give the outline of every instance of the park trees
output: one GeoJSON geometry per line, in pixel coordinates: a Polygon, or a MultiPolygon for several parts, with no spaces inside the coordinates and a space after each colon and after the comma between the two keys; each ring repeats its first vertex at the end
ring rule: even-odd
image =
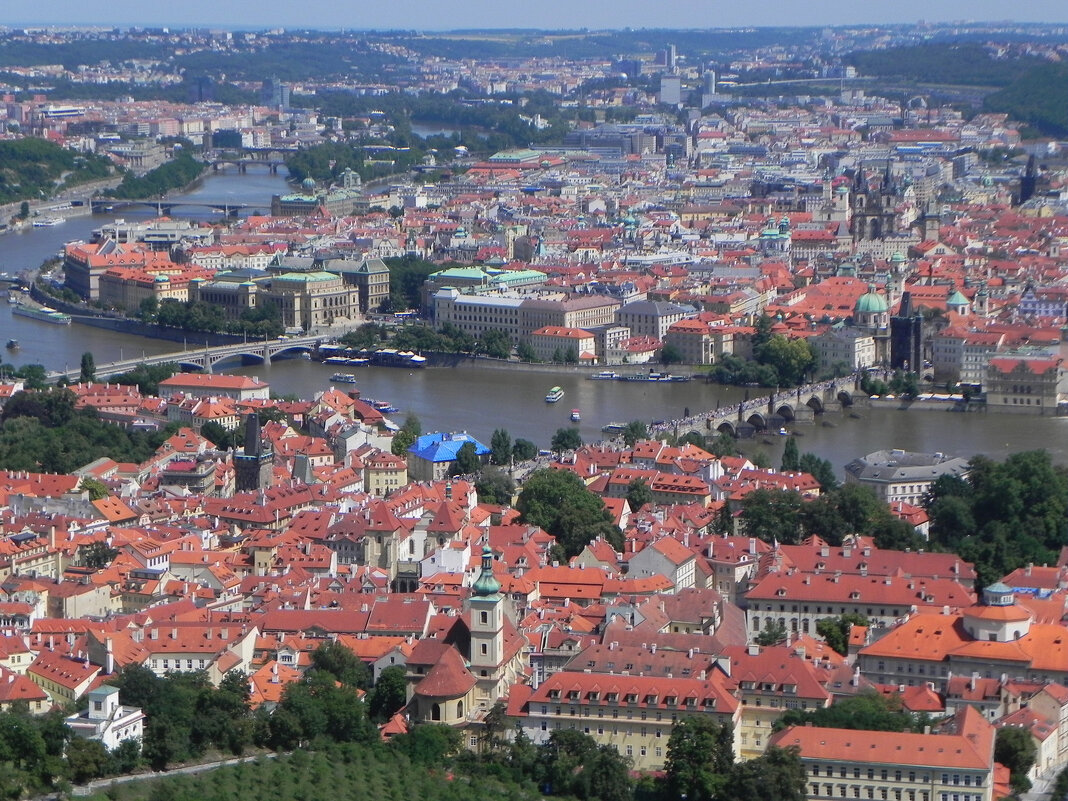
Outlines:
{"type": "Polygon", "coordinates": [[[836,617],[822,619],[817,622],[816,631],[827,643],[832,649],[843,656],[847,654],[848,650],[849,637],[853,626],[869,626],[868,618],[856,613],[846,613],[836,617]]]}
{"type": "Polygon", "coordinates": [[[1026,792],[1032,786],[1027,774],[1034,764],[1037,754],[1037,750],[1033,737],[1027,729],[1010,726],[997,729],[995,740],[994,760],[1010,769],[1010,783],[1017,794],[1026,792]]]}
{"type": "Polygon", "coordinates": [[[576,555],[595,537],[602,536],[618,550],[622,550],[622,535],[619,529],[613,524],[602,500],[588,490],[579,477],[569,471],[544,469],[535,472],[525,482],[515,505],[520,514],[520,522],[538,525],[557,539],[557,545],[564,560],[576,555]]]}
{"type": "Polygon", "coordinates": [[[577,428],[569,427],[557,429],[551,441],[551,447],[553,451],[560,452],[571,450],[576,450],[582,446],[583,442],[580,434],[577,428]]]}
{"type": "Polygon", "coordinates": [[[512,441],[509,432],[503,428],[494,429],[490,442],[490,462],[494,465],[505,465],[509,463],[512,457],[512,441]]]}
{"type": "Polygon", "coordinates": [[[632,420],[625,425],[621,433],[621,435],[627,447],[633,447],[639,440],[643,440],[649,437],[648,427],[642,421],[636,420],[632,420]]]}
{"type": "Polygon", "coordinates": [[[727,787],[733,765],[733,730],[730,725],[718,723],[704,716],[685,717],[676,723],[669,738],[665,766],[666,781],[670,797],[677,798],[686,798],[692,801],[716,801],[727,787]]]}
{"type": "Polygon", "coordinates": [[[479,472],[482,466],[475,444],[469,441],[462,444],[450,471],[450,475],[473,475],[479,472]]]}
{"type": "Polygon", "coordinates": [[[626,499],[631,510],[635,512],[644,506],[653,502],[653,495],[652,491],[646,482],[639,478],[633,480],[629,483],[627,488],[626,499]]]}
{"type": "Polygon", "coordinates": [[[417,416],[413,414],[408,414],[399,431],[395,433],[391,443],[391,452],[396,456],[403,456],[407,451],[415,442],[422,433],[421,422],[417,416]]]}
{"type": "Polygon", "coordinates": [[[493,466],[486,466],[480,471],[475,483],[475,487],[480,503],[490,503],[500,505],[509,505],[515,489],[515,483],[507,473],[493,466]]]}

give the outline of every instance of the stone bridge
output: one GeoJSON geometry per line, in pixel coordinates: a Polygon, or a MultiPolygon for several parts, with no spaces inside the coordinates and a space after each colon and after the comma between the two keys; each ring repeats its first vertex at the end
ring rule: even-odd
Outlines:
{"type": "MultiPolygon", "coordinates": [[[[251,341],[197,349],[184,349],[179,351],[95,365],[95,375],[98,380],[126,373],[141,365],[177,364],[184,369],[198,369],[211,374],[216,364],[229,359],[256,359],[269,366],[272,359],[280,355],[304,352],[313,352],[324,339],[319,334],[280,339],[251,341]]],[[[49,381],[55,381],[65,376],[69,380],[76,380],[78,373],[58,371],[48,374],[49,381]]]]}
{"type": "Polygon", "coordinates": [[[692,432],[708,435],[717,432],[724,432],[736,437],[752,431],[758,432],[791,424],[815,423],[815,415],[830,411],[837,411],[857,405],[867,406],[868,396],[859,389],[860,377],[849,377],[806,385],[794,389],[777,392],[681,419],[667,421],[652,428],[658,431],[671,431],[679,436],[692,432]]]}

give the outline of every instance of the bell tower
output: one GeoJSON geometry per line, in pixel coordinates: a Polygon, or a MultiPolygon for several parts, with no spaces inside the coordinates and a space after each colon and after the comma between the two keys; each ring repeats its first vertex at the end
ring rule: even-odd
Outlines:
{"type": "Polygon", "coordinates": [[[476,702],[480,705],[492,705],[502,693],[500,687],[503,674],[505,597],[501,592],[501,586],[493,574],[493,554],[489,545],[484,545],[482,552],[481,571],[472,588],[472,593],[467,602],[469,617],[470,643],[470,670],[478,682],[476,702]]]}

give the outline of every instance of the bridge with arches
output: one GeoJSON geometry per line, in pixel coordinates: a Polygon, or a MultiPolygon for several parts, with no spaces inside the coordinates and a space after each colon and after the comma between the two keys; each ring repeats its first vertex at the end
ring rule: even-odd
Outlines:
{"type": "Polygon", "coordinates": [[[120,200],[105,198],[94,198],[89,202],[93,213],[110,213],[129,208],[148,208],[156,211],[159,216],[170,216],[175,208],[185,207],[217,211],[228,217],[238,216],[242,211],[254,211],[261,210],[265,213],[269,211],[270,203],[242,203],[230,201],[192,201],[180,199],[140,199],[120,200]]]}
{"type": "Polygon", "coordinates": [[[840,411],[844,408],[867,405],[868,397],[860,388],[860,376],[849,377],[810,384],[793,389],[780,391],[688,417],[655,425],[652,430],[671,431],[678,437],[694,431],[705,436],[718,432],[737,437],[745,433],[777,429],[788,424],[814,423],[816,415],[829,411],[840,411]]]}
{"type": "Polygon", "coordinates": [[[243,174],[250,166],[267,166],[271,173],[277,173],[279,167],[284,167],[286,155],[297,152],[298,148],[293,148],[271,147],[273,148],[255,148],[223,149],[209,152],[205,154],[204,161],[212,166],[213,170],[217,170],[225,166],[236,166],[243,174]]]}
{"type": "MultiPolygon", "coordinates": [[[[189,349],[161,354],[99,364],[95,365],[95,375],[98,380],[129,372],[142,365],[156,365],[174,363],[185,369],[198,369],[211,374],[216,365],[223,361],[235,359],[253,359],[270,366],[272,359],[280,356],[315,352],[323,339],[319,334],[259,341],[254,340],[217,346],[189,349]]],[[[58,371],[48,374],[49,381],[55,381],[65,377],[69,380],[75,379],[79,373],[58,371]]]]}

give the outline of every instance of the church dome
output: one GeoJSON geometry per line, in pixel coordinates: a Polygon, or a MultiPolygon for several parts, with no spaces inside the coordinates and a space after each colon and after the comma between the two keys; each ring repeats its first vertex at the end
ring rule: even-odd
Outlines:
{"type": "Polygon", "coordinates": [[[302,188],[306,191],[314,191],[316,187],[316,182],[314,178],[308,177],[303,180],[301,184],[302,188]]]}
{"type": "Polygon", "coordinates": [[[958,290],[955,290],[948,298],[946,302],[947,307],[966,307],[970,301],[958,290]]]}
{"type": "Polygon", "coordinates": [[[854,308],[854,313],[864,313],[868,314],[883,313],[888,312],[888,305],[885,298],[877,292],[874,284],[869,284],[869,291],[858,299],[854,308]]]}
{"type": "Polygon", "coordinates": [[[472,587],[473,595],[479,597],[485,597],[492,596],[500,592],[501,586],[499,582],[493,574],[492,565],[492,549],[487,545],[483,547],[481,572],[479,577],[474,583],[472,587]]]}

